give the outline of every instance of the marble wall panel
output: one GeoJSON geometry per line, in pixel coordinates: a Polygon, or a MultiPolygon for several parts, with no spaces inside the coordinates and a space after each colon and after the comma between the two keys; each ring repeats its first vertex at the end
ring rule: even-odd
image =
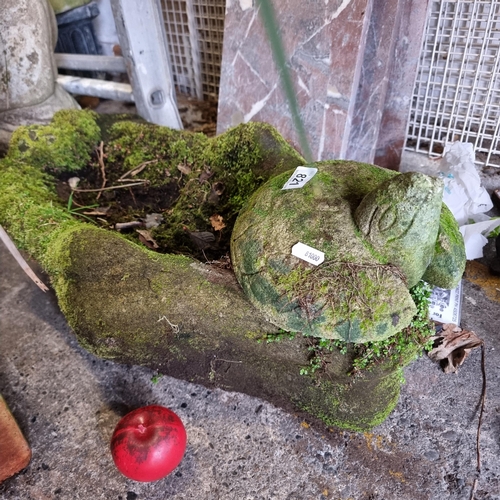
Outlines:
{"type": "MultiPolygon", "coordinates": [[[[273,4],[278,22],[280,26],[287,59],[314,160],[346,157],[351,124],[351,118],[357,92],[371,10],[372,0],[275,0],[273,4]]],[[[294,129],[290,111],[284,95],[268,41],[255,4],[250,0],[229,0],[227,7],[219,100],[218,124],[217,129],[219,134],[234,125],[251,120],[271,123],[299,150],[299,142],[294,129]]]]}
{"type": "MultiPolygon", "coordinates": [[[[292,79],[314,160],[341,158],[373,163],[392,168],[398,167],[406,133],[408,114],[425,21],[428,0],[273,0],[292,79]]],[[[299,143],[264,28],[254,0],[228,0],[219,100],[218,133],[234,125],[251,120],[271,122],[299,151],[299,143]]]]}
{"type": "Polygon", "coordinates": [[[389,84],[386,96],[383,114],[379,131],[374,163],[387,168],[398,170],[405,141],[411,102],[426,20],[429,0],[404,0],[402,4],[401,17],[395,37],[396,43],[393,54],[389,76],[389,84]]]}
{"type": "Polygon", "coordinates": [[[369,163],[373,163],[388,89],[391,64],[390,62],[394,51],[403,2],[399,0],[374,0],[365,49],[364,57],[352,120],[352,124],[347,154],[348,159],[369,163]]]}

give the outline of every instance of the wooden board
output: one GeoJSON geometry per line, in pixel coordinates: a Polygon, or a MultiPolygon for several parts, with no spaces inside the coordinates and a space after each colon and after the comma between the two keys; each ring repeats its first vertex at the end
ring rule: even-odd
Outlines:
{"type": "Polygon", "coordinates": [[[23,469],[29,464],[31,457],[31,450],[9,409],[4,399],[0,395],[0,483],[23,469]]]}

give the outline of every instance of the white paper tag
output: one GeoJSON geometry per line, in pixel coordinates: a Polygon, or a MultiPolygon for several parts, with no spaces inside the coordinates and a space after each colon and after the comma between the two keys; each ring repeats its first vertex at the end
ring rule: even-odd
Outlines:
{"type": "Polygon", "coordinates": [[[433,290],[430,299],[429,309],[430,317],[433,320],[442,323],[453,323],[460,326],[461,315],[462,293],[462,284],[461,280],[459,284],[455,289],[447,290],[436,287],[433,290]]]}
{"type": "Polygon", "coordinates": [[[292,175],[284,185],[282,189],[283,190],[302,188],[308,181],[314,177],[318,170],[317,168],[310,167],[298,166],[292,175]]]}
{"type": "Polygon", "coordinates": [[[325,257],[324,253],[300,242],[295,244],[292,248],[292,255],[297,257],[314,265],[318,265],[322,263],[325,257]]]}

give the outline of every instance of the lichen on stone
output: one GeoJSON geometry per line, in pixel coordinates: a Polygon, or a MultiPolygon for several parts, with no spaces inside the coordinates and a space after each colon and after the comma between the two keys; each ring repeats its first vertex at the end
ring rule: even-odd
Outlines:
{"type": "Polygon", "coordinates": [[[403,277],[397,268],[376,258],[376,253],[364,243],[353,218],[353,212],[363,197],[380,183],[381,179],[391,176],[378,167],[352,162],[317,162],[319,172],[301,189],[286,191],[281,189],[292,171],[273,178],[253,195],[238,218],[233,234],[231,245],[233,263],[237,277],[252,302],[277,325],[286,330],[296,330],[308,335],[354,342],[363,342],[386,339],[408,325],[416,310],[403,277]],[[298,241],[325,253],[325,262],[316,268],[291,254],[291,249],[298,241]]]}

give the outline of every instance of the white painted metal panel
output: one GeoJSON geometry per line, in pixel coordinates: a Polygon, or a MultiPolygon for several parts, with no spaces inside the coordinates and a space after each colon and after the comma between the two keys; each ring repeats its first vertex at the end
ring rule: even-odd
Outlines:
{"type": "Polygon", "coordinates": [[[445,143],[457,140],[474,143],[477,164],[484,166],[500,167],[500,0],[432,0],[430,8],[413,97],[407,139],[407,149],[439,157],[445,143]]]}
{"type": "Polygon", "coordinates": [[[131,81],[136,105],[139,114],[145,119],[151,122],[177,129],[182,129],[182,124],[176,104],[169,57],[161,12],[157,0],[111,0],[112,7],[123,56],[126,60],[129,77],[131,81]]]}

